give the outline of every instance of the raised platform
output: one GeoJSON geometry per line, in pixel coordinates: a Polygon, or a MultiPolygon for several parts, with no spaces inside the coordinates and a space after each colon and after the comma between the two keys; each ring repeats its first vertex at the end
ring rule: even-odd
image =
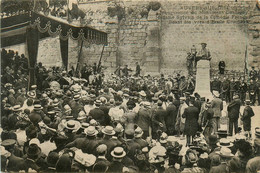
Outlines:
{"type": "Polygon", "coordinates": [[[197,64],[196,81],[195,91],[193,92],[197,92],[201,97],[205,97],[211,99],[212,97],[212,93],[210,91],[210,61],[206,60],[199,60],[197,64]]]}

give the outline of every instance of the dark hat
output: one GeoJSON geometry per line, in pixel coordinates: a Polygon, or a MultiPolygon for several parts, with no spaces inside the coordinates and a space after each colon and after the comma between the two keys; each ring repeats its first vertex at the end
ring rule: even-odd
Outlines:
{"type": "Polygon", "coordinates": [[[258,127],[256,127],[255,130],[255,134],[256,138],[260,138],[260,128],[258,127]]]}
{"type": "Polygon", "coordinates": [[[205,42],[201,43],[201,45],[207,45],[207,43],[203,43],[205,42]]]}
{"type": "Polygon", "coordinates": [[[16,140],[12,139],[7,139],[3,141],[1,145],[5,147],[14,145],[16,142],[16,140]]]}
{"type": "Polygon", "coordinates": [[[37,146],[39,145],[33,144],[29,145],[29,146],[26,150],[27,155],[30,156],[35,156],[40,154],[41,153],[41,149],[37,146]]]}
{"type": "Polygon", "coordinates": [[[218,143],[218,139],[217,135],[210,135],[209,138],[209,145],[216,145],[217,141],[218,143]]]}
{"type": "Polygon", "coordinates": [[[56,167],[55,166],[59,158],[59,154],[56,152],[50,152],[48,155],[47,160],[46,158],[48,166],[56,167]]]}
{"type": "Polygon", "coordinates": [[[34,124],[35,124],[41,121],[41,117],[40,114],[36,113],[32,112],[34,113],[30,113],[28,117],[29,117],[30,121],[34,124]]]}

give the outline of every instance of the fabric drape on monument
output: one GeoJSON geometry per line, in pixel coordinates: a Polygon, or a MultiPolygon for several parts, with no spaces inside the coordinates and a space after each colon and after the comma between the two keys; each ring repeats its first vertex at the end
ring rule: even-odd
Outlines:
{"type": "Polygon", "coordinates": [[[60,48],[62,60],[63,65],[67,71],[68,61],[68,39],[66,40],[62,40],[60,37],[60,48]]]}
{"type": "Polygon", "coordinates": [[[29,66],[29,79],[28,84],[30,89],[30,86],[36,84],[35,71],[35,69],[37,61],[38,48],[39,38],[39,33],[36,29],[29,27],[28,27],[26,31],[26,40],[28,52],[29,66]]]}

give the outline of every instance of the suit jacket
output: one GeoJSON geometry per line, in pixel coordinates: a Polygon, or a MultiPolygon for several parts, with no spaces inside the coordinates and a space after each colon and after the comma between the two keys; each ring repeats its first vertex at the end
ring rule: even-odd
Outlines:
{"type": "Polygon", "coordinates": [[[144,131],[148,131],[149,129],[150,126],[151,128],[152,118],[151,111],[149,109],[141,108],[138,112],[137,116],[137,120],[136,122],[139,127],[144,131]]]}
{"type": "Polygon", "coordinates": [[[137,142],[136,143],[134,139],[129,139],[125,141],[127,142],[126,143],[128,150],[128,155],[133,161],[135,158],[136,150],[140,150],[141,148],[141,147],[137,142]]]}
{"type": "Polygon", "coordinates": [[[228,173],[229,172],[227,168],[228,168],[227,164],[225,163],[221,163],[221,164],[217,166],[213,166],[210,170],[210,173],[228,173]]]}
{"type": "Polygon", "coordinates": [[[99,156],[96,160],[95,164],[94,164],[92,169],[94,173],[95,172],[107,172],[105,171],[109,168],[110,164],[110,163],[107,159],[103,158],[99,158],[99,156]]]}
{"type": "Polygon", "coordinates": [[[239,118],[240,109],[241,103],[240,99],[235,99],[228,105],[227,109],[228,111],[228,115],[229,119],[236,120],[239,118]]]}
{"type": "Polygon", "coordinates": [[[154,122],[153,126],[153,130],[156,131],[159,129],[162,129],[160,130],[164,131],[166,130],[166,126],[165,121],[167,113],[166,110],[165,110],[161,107],[157,109],[153,118],[153,124],[154,122]],[[162,123],[163,125],[163,127],[161,127],[160,128],[159,123],[162,123]]]}
{"type": "Polygon", "coordinates": [[[199,109],[197,107],[193,106],[191,106],[187,107],[184,111],[184,112],[182,116],[184,118],[186,118],[185,123],[184,133],[191,136],[195,135],[198,129],[198,123],[199,113],[199,109]]]}
{"type": "Polygon", "coordinates": [[[212,101],[212,108],[214,113],[214,117],[221,117],[221,112],[223,109],[223,101],[219,98],[214,98],[212,101]]]}
{"type": "Polygon", "coordinates": [[[123,171],[123,167],[124,167],[123,163],[117,161],[113,161],[110,165],[107,172],[120,173],[124,172],[123,171]]]}
{"type": "Polygon", "coordinates": [[[16,155],[12,154],[11,155],[8,159],[9,161],[7,165],[7,171],[10,172],[10,171],[19,172],[20,170],[24,170],[26,169],[25,164],[25,162],[23,158],[15,156],[16,155]]]}
{"type": "Polygon", "coordinates": [[[167,115],[166,114],[165,120],[166,126],[170,126],[175,125],[176,121],[177,114],[177,110],[176,106],[172,103],[170,103],[166,109],[167,115]]]}

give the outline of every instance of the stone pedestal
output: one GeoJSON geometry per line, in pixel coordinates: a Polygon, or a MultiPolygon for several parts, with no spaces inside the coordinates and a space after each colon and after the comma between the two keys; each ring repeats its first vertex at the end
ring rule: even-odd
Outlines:
{"type": "Polygon", "coordinates": [[[208,60],[201,60],[197,62],[196,82],[195,91],[196,92],[202,97],[210,98],[212,97],[212,93],[210,91],[210,65],[208,60]]]}

